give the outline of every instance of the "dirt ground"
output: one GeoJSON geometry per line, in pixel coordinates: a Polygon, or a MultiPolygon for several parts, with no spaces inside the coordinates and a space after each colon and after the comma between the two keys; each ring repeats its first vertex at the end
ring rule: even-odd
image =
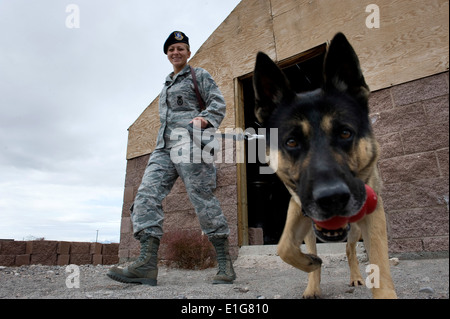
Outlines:
{"type": "MultiPolygon", "coordinates": [[[[0,299],[208,299],[300,299],[307,283],[307,274],[300,271],[284,263],[276,254],[276,248],[264,246],[264,250],[242,249],[234,265],[238,277],[233,285],[210,285],[211,281],[216,272],[215,268],[198,271],[175,269],[160,267],[157,287],[119,283],[107,278],[106,273],[110,266],[94,266],[90,265],[70,267],[66,266],[48,266],[36,265],[17,267],[0,267],[0,299]]],[[[443,258],[413,259],[400,259],[396,265],[390,266],[398,297],[402,299],[449,299],[449,264],[448,255],[443,258]]],[[[319,256],[323,259],[321,287],[324,299],[371,299],[370,289],[363,287],[349,287],[349,271],[343,246],[338,246],[343,252],[336,252],[335,248],[331,251],[319,251],[319,256]]],[[[364,252],[359,251],[361,273],[366,277],[365,269],[368,263],[364,252]]]]}

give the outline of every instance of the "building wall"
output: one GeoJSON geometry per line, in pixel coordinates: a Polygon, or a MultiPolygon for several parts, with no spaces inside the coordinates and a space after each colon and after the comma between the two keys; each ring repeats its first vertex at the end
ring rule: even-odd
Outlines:
{"type": "MultiPolygon", "coordinates": [[[[263,51],[279,62],[330,40],[338,30],[344,32],[359,56],[366,80],[373,92],[371,100],[372,120],[376,135],[380,142],[382,152],[379,165],[384,184],[383,196],[387,215],[390,247],[391,252],[448,250],[448,143],[448,138],[449,0],[380,0],[376,2],[380,9],[380,29],[366,28],[367,7],[373,0],[243,0],[202,46],[190,61],[190,65],[203,67],[213,75],[227,101],[227,115],[220,129],[239,127],[242,122],[236,78],[249,74],[253,71],[256,52],[263,51]]],[[[139,243],[132,238],[129,210],[150,154],[153,150],[159,125],[158,110],[158,98],[156,98],[129,129],[126,177],[119,257],[123,260],[139,255],[139,243]]],[[[237,164],[219,164],[218,169],[218,188],[216,193],[222,204],[232,230],[231,238],[234,251],[238,250],[238,235],[246,231],[242,207],[246,205],[245,188],[245,173],[237,164]]],[[[166,214],[165,230],[168,232],[184,228],[199,232],[199,225],[182,185],[179,181],[164,203],[166,214]]]]}
{"type": "Polygon", "coordinates": [[[380,172],[384,185],[382,195],[387,216],[390,251],[395,252],[448,251],[449,239],[449,72],[440,74],[409,82],[373,93],[370,104],[373,127],[381,148],[381,157],[379,163],[380,172]]]}

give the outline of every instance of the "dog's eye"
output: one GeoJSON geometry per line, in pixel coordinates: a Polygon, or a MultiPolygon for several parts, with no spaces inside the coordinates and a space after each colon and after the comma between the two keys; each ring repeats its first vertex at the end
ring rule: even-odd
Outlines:
{"type": "Polygon", "coordinates": [[[349,130],[345,129],[340,132],[340,138],[343,140],[349,140],[353,135],[353,133],[349,130]]]}
{"type": "Polygon", "coordinates": [[[290,148],[296,148],[300,145],[299,144],[295,139],[291,138],[286,141],[286,146],[290,148]]]}

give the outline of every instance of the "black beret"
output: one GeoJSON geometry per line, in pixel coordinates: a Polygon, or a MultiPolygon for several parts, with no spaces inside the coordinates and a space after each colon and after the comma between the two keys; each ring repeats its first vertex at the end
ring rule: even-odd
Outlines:
{"type": "Polygon", "coordinates": [[[167,54],[168,49],[172,44],[179,43],[187,43],[185,44],[189,45],[189,39],[183,32],[179,31],[175,31],[171,33],[164,44],[164,53],[167,54]]]}

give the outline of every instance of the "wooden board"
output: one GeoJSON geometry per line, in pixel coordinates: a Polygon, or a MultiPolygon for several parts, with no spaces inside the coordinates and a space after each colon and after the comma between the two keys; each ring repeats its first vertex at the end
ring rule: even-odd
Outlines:
{"type": "Polygon", "coordinates": [[[159,102],[159,97],[157,97],[143,112],[128,130],[127,160],[131,159],[151,153],[156,146],[156,139],[160,125],[158,108],[159,102]]]}
{"type": "Polygon", "coordinates": [[[281,60],[309,49],[326,41],[330,41],[336,32],[340,31],[346,34],[359,56],[367,82],[372,90],[377,90],[448,70],[449,64],[448,54],[449,28],[449,0],[431,0],[427,1],[409,0],[381,0],[376,2],[380,9],[380,29],[369,29],[366,25],[366,19],[371,14],[366,12],[366,7],[374,2],[370,0],[328,0],[314,1],[272,0],[274,15],[274,30],[278,59],[281,60]]]}

